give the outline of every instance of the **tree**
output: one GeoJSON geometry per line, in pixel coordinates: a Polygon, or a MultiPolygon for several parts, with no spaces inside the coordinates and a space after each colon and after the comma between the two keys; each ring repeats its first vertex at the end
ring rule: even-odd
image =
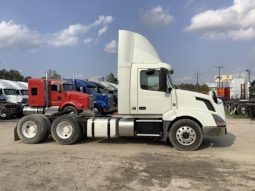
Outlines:
{"type": "Polygon", "coordinates": [[[197,85],[191,84],[185,84],[183,83],[177,86],[179,89],[180,89],[192,91],[203,93],[207,94],[209,91],[209,89],[207,85],[205,84],[199,85],[195,84],[197,85]]]}
{"type": "Polygon", "coordinates": [[[17,70],[15,70],[11,69],[10,71],[3,69],[4,70],[0,70],[0,78],[3,79],[17,81],[22,81],[24,80],[24,76],[17,70]]]}
{"type": "Polygon", "coordinates": [[[49,69],[47,73],[48,75],[48,79],[59,80],[63,79],[62,78],[60,74],[58,74],[56,70],[49,69]]]}
{"type": "Polygon", "coordinates": [[[117,79],[114,75],[115,74],[111,73],[106,76],[105,77],[105,81],[111,82],[112,83],[117,84],[118,80],[117,79]]]}

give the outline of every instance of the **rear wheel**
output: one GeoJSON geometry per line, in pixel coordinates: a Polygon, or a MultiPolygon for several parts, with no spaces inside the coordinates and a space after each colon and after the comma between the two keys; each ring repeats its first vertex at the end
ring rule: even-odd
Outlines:
{"type": "Polygon", "coordinates": [[[188,151],[192,151],[198,149],[202,142],[203,137],[201,127],[195,122],[189,119],[181,119],[173,124],[170,129],[169,134],[169,138],[171,142],[177,150],[188,151]]]}
{"type": "Polygon", "coordinates": [[[17,133],[20,139],[24,142],[28,144],[35,144],[41,142],[45,137],[47,133],[47,124],[46,122],[41,115],[33,114],[25,116],[22,118],[21,118],[17,125],[17,133]]]}
{"type": "Polygon", "coordinates": [[[51,130],[51,134],[54,140],[59,143],[61,144],[65,144],[67,145],[72,144],[78,141],[81,137],[82,129],[81,131],[81,126],[79,122],[77,117],[74,115],[69,114],[67,115],[63,115],[59,117],[52,123],[51,130]]]}
{"type": "Polygon", "coordinates": [[[239,114],[246,114],[247,112],[247,105],[245,104],[239,104],[236,109],[236,113],[239,114]]]}
{"type": "Polygon", "coordinates": [[[48,138],[50,134],[51,128],[51,120],[50,122],[49,118],[42,114],[37,114],[41,116],[45,123],[46,133],[44,140],[48,138]]]}

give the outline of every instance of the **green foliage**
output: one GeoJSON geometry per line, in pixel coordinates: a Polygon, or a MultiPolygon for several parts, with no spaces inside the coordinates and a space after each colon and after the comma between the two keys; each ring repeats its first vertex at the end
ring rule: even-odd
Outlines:
{"type": "Polygon", "coordinates": [[[198,85],[190,84],[186,84],[182,83],[182,84],[176,86],[180,89],[192,91],[199,92],[199,93],[203,93],[207,94],[209,91],[209,89],[207,85],[206,84],[198,85]]]}
{"type": "Polygon", "coordinates": [[[10,71],[3,69],[4,70],[0,70],[0,79],[3,79],[17,81],[24,81],[25,77],[17,70],[15,70],[11,69],[10,71]]]}

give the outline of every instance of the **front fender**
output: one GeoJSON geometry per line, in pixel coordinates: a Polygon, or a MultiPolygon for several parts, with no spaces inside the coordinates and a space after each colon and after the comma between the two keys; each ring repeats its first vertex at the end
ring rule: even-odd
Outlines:
{"type": "Polygon", "coordinates": [[[187,117],[193,118],[200,122],[200,123],[203,127],[210,126],[217,126],[217,125],[213,117],[211,112],[201,111],[202,110],[186,109],[177,110],[179,109],[175,110],[171,110],[163,114],[163,120],[166,121],[173,121],[178,118],[187,117]]]}
{"type": "Polygon", "coordinates": [[[106,102],[100,101],[95,101],[94,104],[96,106],[100,106],[98,107],[105,108],[109,106],[104,103],[106,102]]]}
{"type": "Polygon", "coordinates": [[[80,110],[85,109],[84,105],[76,101],[68,101],[70,102],[66,102],[59,106],[59,110],[61,111],[64,107],[68,106],[72,106],[76,108],[78,110],[80,110]]]}

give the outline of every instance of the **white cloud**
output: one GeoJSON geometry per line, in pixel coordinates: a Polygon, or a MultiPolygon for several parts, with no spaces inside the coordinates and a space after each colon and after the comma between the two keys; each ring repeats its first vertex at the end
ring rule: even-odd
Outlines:
{"type": "Polygon", "coordinates": [[[117,46],[117,41],[116,40],[112,40],[112,41],[106,44],[104,50],[105,52],[110,53],[116,53],[117,52],[118,44],[117,46]]]}
{"type": "MultiPolygon", "coordinates": [[[[80,24],[70,25],[68,28],[54,34],[52,38],[49,42],[50,45],[57,47],[69,46],[73,46],[77,45],[80,41],[81,38],[84,37],[85,34],[94,28],[102,26],[101,30],[100,28],[97,35],[96,40],[105,33],[107,32],[108,26],[113,20],[112,16],[99,16],[97,20],[93,23],[85,25],[80,24]]],[[[94,39],[93,41],[91,37],[90,39],[85,39],[84,43],[86,44],[94,42],[94,39]]]]}
{"type": "Polygon", "coordinates": [[[85,44],[89,44],[93,42],[94,40],[94,38],[89,37],[83,40],[84,45],[85,44]]]}
{"type": "Polygon", "coordinates": [[[105,26],[101,28],[98,32],[98,36],[102,36],[103,34],[107,32],[108,28],[109,27],[105,26]]]}
{"type": "Polygon", "coordinates": [[[186,29],[187,31],[194,32],[201,32],[204,38],[213,39],[220,39],[229,38],[235,40],[244,40],[251,39],[255,38],[255,0],[234,0],[231,6],[224,9],[212,10],[208,10],[200,13],[192,17],[190,25],[186,29]]]}
{"type": "Polygon", "coordinates": [[[171,21],[172,23],[173,17],[168,13],[169,12],[165,10],[159,5],[145,11],[141,14],[141,18],[144,23],[149,25],[154,26],[169,25],[171,21]]]}
{"type": "Polygon", "coordinates": [[[44,34],[37,31],[31,29],[24,25],[19,25],[12,21],[4,21],[0,22],[0,48],[27,48],[29,51],[34,50],[42,46],[59,47],[69,47],[74,46],[82,42],[86,44],[93,43],[95,38],[98,41],[101,36],[107,32],[108,26],[113,20],[112,16],[99,16],[97,20],[91,23],[86,25],[82,24],[75,24],[71,25],[64,29],[54,33],[44,34]],[[92,38],[86,38],[87,33],[92,30],[98,30],[98,33],[92,32],[97,35],[92,38]]]}
{"type": "Polygon", "coordinates": [[[24,25],[20,25],[16,24],[12,21],[7,21],[9,22],[3,21],[1,22],[0,23],[0,48],[13,48],[11,47],[20,48],[35,48],[41,45],[42,41],[42,37],[39,33],[28,28],[24,25]]]}

